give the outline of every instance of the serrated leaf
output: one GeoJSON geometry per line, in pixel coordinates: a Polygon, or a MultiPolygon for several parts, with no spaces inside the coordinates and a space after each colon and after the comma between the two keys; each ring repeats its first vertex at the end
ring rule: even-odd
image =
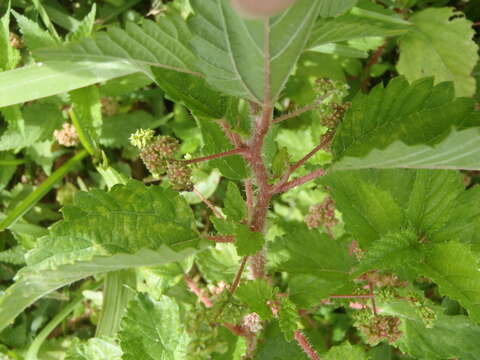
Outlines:
{"type": "Polygon", "coordinates": [[[347,360],[368,360],[369,358],[361,346],[357,345],[351,345],[348,341],[340,345],[334,346],[321,358],[327,360],[340,360],[338,359],[347,360]]]}
{"type": "Polygon", "coordinates": [[[89,13],[78,23],[76,27],[72,33],[68,34],[67,39],[71,42],[80,40],[91,35],[95,23],[96,9],[96,4],[93,4],[91,9],[89,13]]]}
{"type": "Polygon", "coordinates": [[[334,173],[325,177],[324,182],[332,187],[332,195],[336,203],[337,209],[342,212],[347,231],[351,232],[360,242],[361,246],[368,245],[386,235],[410,227],[420,238],[424,237],[430,241],[438,241],[437,234],[446,230],[445,225],[457,211],[465,212],[465,201],[457,201],[464,191],[461,175],[453,171],[405,170],[362,170],[334,173]]]}
{"type": "Polygon", "coordinates": [[[410,230],[406,230],[396,233],[390,233],[376,241],[373,244],[362,258],[357,269],[358,274],[372,270],[389,270],[397,272],[407,271],[410,266],[418,263],[424,255],[422,252],[420,241],[417,234],[410,230]]]}
{"type": "MultiPolygon", "coordinates": [[[[202,133],[203,142],[204,142],[203,152],[205,156],[227,151],[233,149],[233,147],[223,132],[217,124],[210,121],[200,120],[200,125],[202,133]]],[[[248,176],[248,172],[246,164],[243,158],[239,154],[218,159],[212,160],[209,163],[214,167],[218,168],[225,177],[232,180],[242,180],[248,176]]]]}
{"type": "Polygon", "coordinates": [[[122,329],[119,334],[120,343],[123,353],[122,359],[127,360],[139,360],[137,359],[154,360],[160,359],[169,360],[177,360],[185,359],[187,355],[188,336],[183,326],[180,316],[180,312],[178,304],[172,299],[166,296],[162,296],[158,301],[153,300],[144,294],[139,294],[135,300],[130,303],[126,314],[122,322],[122,329]]]}
{"type": "Polygon", "coordinates": [[[418,266],[419,272],[433,280],[439,287],[440,292],[444,295],[456,300],[468,311],[470,315],[475,321],[480,322],[480,275],[478,269],[479,267],[477,257],[470,249],[468,245],[453,241],[451,242],[434,245],[426,255],[424,263],[418,266]]]}
{"type": "Polygon", "coordinates": [[[472,101],[468,99],[454,99],[454,92],[452,83],[444,83],[434,86],[431,78],[416,81],[410,85],[403,77],[392,79],[386,88],[381,85],[376,86],[368,95],[358,93],[336,133],[332,147],[336,161],[345,156],[356,157],[366,156],[373,148],[384,149],[396,141],[401,141],[409,146],[422,144],[435,145],[442,141],[454,126],[461,128],[470,125],[471,118],[475,115],[472,101]]]}
{"type": "Polygon", "coordinates": [[[13,15],[14,15],[21,32],[24,40],[29,50],[34,50],[40,48],[57,46],[58,42],[49,32],[41,28],[37,23],[26,17],[12,10],[13,15]]]}
{"type": "Polygon", "coordinates": [[[0,98],[0,107],[12,105],[47,97],[91,85],[103,81],[137,72],[137,70],[121,61],[111,61],[102,63],[90,62],[83,62],[51,61],[52,62],[39,63],[0,73],[0,90],[3,94],[0,98]]]}
{"type": "Polygon", "coordinates": [[[261,279],[256,280],[243,282],[236,291],[235,294],[251,311],[257,313],[264,320],[268,320],[272,319],[272,312],[270,308],[267,304],[267,301],[272,299],[273,295],[273,289],[265,280],[261,279]]]}
{"type": "Polygon", "coordinates": [[[20,59],[20,55],[17,49],[13,48],[10,41],[10,11],[11,13],[10,1],[8,1],[6,8],[5,13],[0,19],[0,71],[14,69],[20,59]]]}
{"type": "MultiPolygon", "coordinates": [[[[192,44],[201,61],[199,66],[207,76],[207,81],[216,88],[230,95],[242,97],[261,104],[264,99],[264,62],[266,55],[264,51],[264,25],[262,20],[247,20],[240,17],[231,6],[229,0],[195,0],[191,2],[195,15],[188,21],[194,35],[192,44]]],[[[271,72],[272,76],[270,82],[271,92],[269,100],[277,98],[293,68],[299,56],[304,48],[319,9],[319,2],[313,3],[309,0],[299,0],[282,14],[269,20],[269,55],[271,72]]],[[[329,1],[324,3],[328,7],[332,3],[329,1]]]]}
{"type": "Polygon", "coordinates": [[[333,240],[323,233],[315,229],[309,230],[306,225],[292,222],[288,223],[285,222],[280,224],[285,233],[282,237],[275,240],[269,249],[281,259],[273,266],[279,270],[288,272],[292,274],[311,274],[329,280],[338,281],[342,283],[348,280],[350,269],[354,262],[353,258],[348,255],[348,250],[346,245],[340,241],[333,240]]]}
{"type": "Polygon", "coordinates": [[[52,226],[49,235],[40,239],[37,247],[27,255],[27,265],[17,276],[17,280],[0,299],[0,328],[3,328],[28,306],[44,295],[60,287],[92,275],[140,266],[153,266],[181,260],[201,249],[205,244],[201,243],[195,229],[193,216],[190,208],[182,198],[171,190],[154,186],[148,187],[138,182],[132,181],[125,185],[117,185],[109,192],[94,190],[88,193],[82,192],[78,193],[73,203],[63,208],[64,220],[52,226]]]}
{"type": "Polygon", "coordinates": [[[404,75],[411,81],[428,76],[434,76],[436,82],[449,81],[455,82],[456,96],[474,96],[476,87],[475,80],[471,74],[478,60],[478,47],[473,40],[474,32],[471,22],[463,17],[463,15],[452,8],[429,8],[415,14],[409,19],[415,25],[415,30],[408,33],[399,40],[400,50],[400,56],[397,66],[399,73],[404,75]]]}
{"type": "Polygon", "coordinates": [[[419,359],[426,359],[439,360],[455,358],[459,358],[463,360],[476,360],[480,351],[480,345],[476,339],[480,336],[480,327],[465,316],[449,316],[444,314],[441,308],[435,308],[436,318],[432,328],[425,327],[424,323],[413,306],[403,301],[396,301],[381,305],[382,313],[394,316],[399,316],[402,320],[403,324],[401,328],[402,334],[400,338],[395,344],[405,353],[419,359]]]}
{"type": "Polygon", "coordinates": [[[113,340],[101,338],[90,338],[87,342],[79,344],[74,348],[70,350],[67,355],[66,360],[121,360],[122,352],[120,348],[113,340]]]}
{"type": "Polygon", "coordinates": [[[339,170],[378,168],[384,169],[391,168],[443,169],[458,170],[480,170],[480,133],[479,128],[472,128],[458,131],[454,129],[444,140],[432,147],[427,145],[421,145],[409,146],[400,141],[394,142],[386,148],[382,150],[374,149],[367,155],[361,158],[345,157],[332,167],[332,171],[339,170]]]}
{"type": "Polygon", "coordinates": [[[234,221],[238,221],[239,222],[245,219],[247,215],[247,209],[245,201],[242,196],[236,184],[230,181],[228,184],[226,195],[224,202],[225,208],[223,209],[224,213],[228,216],[228,218],[234,221]]]}
{"type": "Polygon", "coordinates": [[[294,303],[290,301],[287,297],[282,297],[280,303],[280,309],[278,315],[280,328],[284,335],[286,341],[292,341],[294,337],[294,333],[298,328],[298,323],[300,319],[297,309],[294,303]]]}
{"type": "MultiPolygon", "coordinates": [[[[364,178],[368,176],[367,172],[354,171],[347,173],[334,173],[325,178],[324,182],[333,188],[331,193],[335,201],[336,207],[342,212],[342,216],[346,226],[347,231],[351,232],[359,241],[362,245],[378,238],[382,235],[400,228],[404,221],[404,215],[402,209],[394,197],[391,193],[392,189],[384,189],[373,181],[369,182],[364,178]]],[[[388,184],[393,187],[394,183],[388,184]]]]}
{"type": "Polygon", "coordinates": [[[195,73],[195,56],[185,45],[188,41],[189,33],[185,23],[175,15],[171,14],[167,16],[162,16],[158,23],[148,20],[144,20],[141,27],[133,22],[127,22],[125,28],[111,27],[105,32],[97,32],[94,39],[87,39],[55,48],[37,50],[34,54],[40,59],[47,61],[63,61],[108,63],[114,61],[118,61],[128,65],[136,71],[143,72],[153,77],[150,71],[150,66],[161,67],[189,73],[195,73]],[[148,48],[143,44],[149,44],[148,48]]]}

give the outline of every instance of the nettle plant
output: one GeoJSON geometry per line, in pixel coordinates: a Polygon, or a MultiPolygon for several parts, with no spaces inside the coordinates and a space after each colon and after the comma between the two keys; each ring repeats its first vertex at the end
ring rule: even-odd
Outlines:
{"type": "MultiPolygon", "coordinates": [[[[63,38],[39,1],[32,1],[46,30],[30,18],[8,7],[0,22],[0,107],[8,126],[0,138],[6,166],[16,165],[12,155],[54,135],[70,156],[38,188],[6,212],[0,227],[25,240],[27,220],[21,218],[62,178],[84,165],[101,186],[85,186],[62,210],[63,219],[24,242],[0,254],[5,262],[16,260],[22,267],[0,297],[0,328],[12,331],[19,327],[15,319],[44,296],[80,280],[91,293],[103,286],[103,300],[94,337],[74,343],[65,358],[71,359],[477,359],[480,355],[480,272],[480,192],[471,178],[480,167],[480,113],[475,107],[476,84],[472,74],[478,58],[472,23],[451,7],[428,7],[425,1],[290,0],[286,1],[220,0],[176,1],[161,5],[153,20],[126,20],[124,26],[96,24],[96,7],[63,38]],[[147,87],[152,106],[168,102],[175,110],[160,119],[146,113],[129,116],[114,99],[147,87]],[[398,45],[398,59],[394,65],[383,64],[392,76],[368,91],[370,74],[386,47],[398,45]],[[367,56],[367,50],[377,49],[360,81],[348,83],[341,70],[346,62],[367,56]],[[139,169],[134,180],[111,160],[120,153],[139,169]],[[13,17],[23,37],[9,37],[13,17]]],[[[26,352],[26,359],[35,359],[45,338],[83,301],[81,297],[70,303],[43,328],[26,352]]]]}

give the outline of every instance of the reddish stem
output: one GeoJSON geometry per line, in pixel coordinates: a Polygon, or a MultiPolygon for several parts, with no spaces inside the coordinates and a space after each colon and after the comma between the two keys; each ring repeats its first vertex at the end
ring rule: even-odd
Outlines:
{"type": "Polygon", "coordinates": [[[207,207],[211,209],[215,216],[220,219],[224,219],[225,218],[207,198],[199,191],[198,191],[194,186],[193,191],[201,200],[207,207]]]}
{"type": "MultiPolygon", "coordinates": [[[[373,296],[371,299],[372,303],[372,307],[373,313],[376,317],[377,314],[377,311],[375,299],[375,296],[373,296]]],[[[374,295],[374,289],[373,285],[370,281],[369,284],[369,289],[371,294],[374,295]]]]}
{"type": "Polygon", "coordinates": [[[318,145],[300,160],[295,164],[291,166],[287,172],[282,178],[277,185],[274,186],[274,188],[283,186],[288,180],[291,175],[298,169],[302,166],[319,151],[326,147],[331,140],[333,135],[330,131],[323,136],[319,145],[318,145]]]}
{"type": "Polygon", "coordinates": [[[320,358],[309,342],[307,338],[305,336],[300,330],[296,330],[294,333],[294,337],[298,344],[303,350],[308,357],[312,360],[320,360],[320,358]]]}
{"type": "Polygon", "coordinates": [[[246,197],[247,211],[248,215],[247,218],[250,223],[250,220],[253,213],[254,202],[253,187],[252,181],[250,179],[246,179],[244,184],[245,188],[246,197]]]}
{"type": "Polygon", "coordinates": [[[219,124],[230,141],[232,145],[233,145],[237,148],[241,148],[245,146],[245,145],[238,134],[232,131],[230,127],[227,122],[223,120],[219,122],[219,124]]]}
{"type": "Polygon", "coordinates": [[[273,120],[273,123],[278,123],[285,120],[299,116],[304,113],[312,110],[319,106],[319,105],[323,99],[322,97],[322,100],[318,100],[311,104],[307,106],[298,109],[294,111],[278,117],[273,120]]]}
{"type": "Polygon", "coordinates": [[[276,194],[280,193],[285,192],[293,188],[304,184],[319,177],[324,175],[326,170],[322,169],[318,169],[306,175],[295,179],[284,184],[280,186],[276,187],[272,190],[272,194],[276,194]]]}
{"type": "Polygon", "coordinates": [[[185,161],[186,164],[191,164],[200,162],[207,161],[223,157],[235,155],[245,153],[247,149],[243,148],[237,148],[231,150],[211,155],[203,157],[201,157],[185,161]]]}
{"type": "Polygon", "coordinates": [[[235,242],[235,238],[236,237],[227,235],[221,236],[216,236],[206,235],[208,236],[203,236],[208,240],[210,240],[215,242],[216,243],[233,243],[235,242]]]}
{"type": "Polygon", "coordinates": [[[207,295],[205,295],[202,291],[192,279],[186,275],[185,274],[184,279],[185,281],[190,290],[191,291],[192,291],[205,306],[205,307],[209,308],[213,306],[213,304],[207,295]]]}
{"type": "Polygon", "coordinates": [[[234,293],[238,286],[240,282],[241,276],[243,272],[247,262],[248,258],[248,256],[244,256],[246,257],[243,257],[239,270],[238,270],[234,280],[229,290],[230,294],[230,296],[234,293]]]}

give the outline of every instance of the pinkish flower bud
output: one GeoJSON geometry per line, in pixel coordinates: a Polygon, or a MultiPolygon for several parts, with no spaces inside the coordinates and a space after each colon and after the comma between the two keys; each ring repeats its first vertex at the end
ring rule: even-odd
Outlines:
{"type": "Polygon", "coordinates": [[[261,318],[258,314],[254,312],[244,316],[243,321],[243,327],[252,333],[256,333],[262,330],[261,318]]]}
{"type": "Polygon", "coordinates": [[[63,123],[62,130],[55,130],[53,134],[55,138],[59,144],[67,147],[71,147],[76,146],[79,142],[79,138],[75,128],[72,124],[67,123],[63,123]]]}

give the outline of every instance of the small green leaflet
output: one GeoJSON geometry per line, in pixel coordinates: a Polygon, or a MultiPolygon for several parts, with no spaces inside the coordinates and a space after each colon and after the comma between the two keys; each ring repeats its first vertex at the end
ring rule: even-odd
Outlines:
{"type": "Polygon", "coordinates": [[[272,320],[272,312],[270,308],[267,304],[267,301],[272,300],[274,292],[272,287],[263,279],[258,279],[251,281],[244,281],[239,287],[235,293],[235,296],[239,298],[251,311],[257,313],[264,320],[272,320]]]}
{"type": "Polygon", "coordinates": [[[279,319],[279,325],[284,335],[286,341],[292,341],[294,337],[294,333],[298,328],[298,323],[300,320],[300,316],[298,315],[298,311],[294,303],[287,298],[289,297],[282,297],[280,302],[279,319]]]}
{"type": "Polygon", "coordinates": [[[246,204],[236,184],[230,181],[228,184],[226,195],[224,202],[225,207],[224,212],[231,220],[240,222],[245,219],[247,215],[247,211],[246,204]]]}
{"type": "Polygon", "coordinates": [[[126,314],[122,322],[122,329],[119,334],[120,343],[123,353],[122,360],[156,360],[160,359],[169,360],[181,360],[187,358],[187,346],[189,340],[182,321],[179,307],[175,300],[166,296],[162,296],[158,301],[151,299],[148,295],[140,293],[135,300],[130,303],[126,314]]]}
{"type": "Polygon", "coordinates": [[[253,255],[262,249],[265,241],[263,233],[253,231],[246,225],[228,220],[211,217],[211,220],[218,232],[223,235],[235,235],[235,240],[234,244],[237,249],[238,256],[248,256],[253,255]]]}

